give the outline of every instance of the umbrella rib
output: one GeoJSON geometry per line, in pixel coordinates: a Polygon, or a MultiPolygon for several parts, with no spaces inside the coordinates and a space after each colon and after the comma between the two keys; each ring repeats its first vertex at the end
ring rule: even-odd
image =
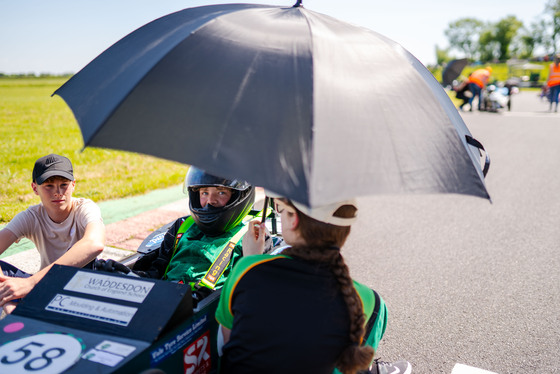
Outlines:
{"type": "MultiPolygon", "coordinates": [[[[305,192],[309,196],[309,191],[313,190],[311,185],[313,182],[311,172],[314,156],[312,151],[308,153],[302,150],[302,169],[306,180],[308,181],[307,185],[308,191],[305,192]],[[304,156],[308,155],[308,157],[304,156]]],[[[309,41],[309,49],[311,53],[313,57],[314,45],[314,41],[312,27],[310,23],[309,17],[315,14],[307,12],[303,5],[302,5],[297,7],[294,6],[305,21],[310,36],[309,41]]],[[[315,114],[314,116],[315,104],[314,102],[315,98],[314,92],[315,78],[315,73],[314,64],[315,60],[311,57],[311,76],[312,78],[311,83],[312,87],[311,92],[311,102],[312,100],[310,115],[310,123],[314,124],[315,114]]],[[[310,136],[310,144],[313,144],[314,133],[312,129],[310,136]]],[[[305,146],[300,141],[300,149],[304,150],[305,146]]],[[[297,180],[296,176],[291,175],[293,181],[297,180]]],[[[311,204],[311,199],[309,198],[309,204],[311,204]]],[[[297,68],[297,62],[296,64],[296,70],[297,68]]]]}
{"type": "Polygon", "coordinates": [[[238,89],[233,102],[229,110],[221,132],[215,148],[212,154],[212,158],[216,159],[226,134],[226,129],[229,125],[229,121],[233,113],[238,106],[241,100],[248,85],[249,80],[255,71],[254,67],[261,54],[259,51],[254,57],[251,63],[247,69],[242,81],[238,89]]]}

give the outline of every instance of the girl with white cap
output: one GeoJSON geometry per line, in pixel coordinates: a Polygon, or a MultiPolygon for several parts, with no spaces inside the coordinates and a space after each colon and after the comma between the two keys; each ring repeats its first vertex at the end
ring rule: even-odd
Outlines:
{"type": "MultiPolygon", "coordinates": [[[[291,246],[276,256],[263,254],[266,231],[264,224],[253,222],[243,240],[244,258],[235,266],[222,291],[216,317],[221,326],[224,341],[221,371],[227,373],[331,373],[336,368],[345,373],[354,373],[368,368],[372,363],[374,352],[385,331],[387,320],[386,305],[377,293],[368,287],[352,280],[340,250],[350,232],[350,226],[356,219],[357,208],[354,200],[341,202],[315,208],[310,208],[282,198],[274,198],[275,211],[281,215],[283,239],[291,246]]],[[[401,373],[410,372],[410,364],[404,361],[393,364],[380,363],[374,366],[378,373],[388,372],[389,365],[398,365],[401,373]]]]}

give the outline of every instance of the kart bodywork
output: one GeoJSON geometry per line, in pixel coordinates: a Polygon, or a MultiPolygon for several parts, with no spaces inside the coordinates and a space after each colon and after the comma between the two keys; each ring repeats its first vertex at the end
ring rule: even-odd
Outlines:
{"type": "Polygon", "coordinates": [[[44,278],[10,315],[1,321],[0,371],[15,373],[60,373],[137,373],[156,367],[168,372],[176,371],[207,373],[214,371],[217,367],[214,339],[217,327],[213,315],[219,295],[215,294],[194,306],[189,286],[164,281],[134,278],[117,274],[112,274],[62,266],[54,266],[44,278]],[[49,336],[48,340],[41,339],[45,334],[49,336]]]}
{"type": "MultiPolygon", "coordinates": [[[[19,373],[138,373],[151,368],[158,368],[167,373],[185,372],[191,374],[213,373],[218,371],[217,337],[218,325],[214,316],[220,294],[219,290],[204,293],[192,292],[190,286],[176,283],[84,269],[55,265],[11,314],[0,320],[0,372],[19,373]]],[[[150,261],[159,246],[170,223],[155,231],[145,239],[138,249],[137,253],[121,262],[134,269],[144,266],[150,261]]]]}

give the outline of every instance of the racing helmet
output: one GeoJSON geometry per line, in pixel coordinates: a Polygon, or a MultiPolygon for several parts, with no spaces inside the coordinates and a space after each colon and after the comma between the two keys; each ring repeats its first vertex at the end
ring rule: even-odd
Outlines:
{"type": "Polygon", "coordinates": [[[189,195],[189,208],[195,222],[202,232],[210,236],[215,236],[220,235],[239,224],[249,212],[255,200],[255,191],[254,187],[245,181],[234,179],[228,179],[215,176],[195,167],[191,166],[186,176],[183,188],[183,192],[189,195]],[[201,207],[199,189],[203,187],[225,187],[232,190],[232,196],[225,206],[221,207],[215,207],[209,204],[204,207],[201,207]]]}

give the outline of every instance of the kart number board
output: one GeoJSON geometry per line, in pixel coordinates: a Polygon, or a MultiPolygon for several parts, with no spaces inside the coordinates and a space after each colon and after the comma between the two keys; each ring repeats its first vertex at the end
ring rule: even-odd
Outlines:
{"type": "Polygon", "coordinates": [[[83,351],[83,345],[79,340],[72,336],[66,334],[54,333],[40,333],[38,334],[25,337],[6,343],[0,347],[0,372],[5,373],[30,373],[43,374],[60,373],[68,369],[78,361],[83,351]]]}

